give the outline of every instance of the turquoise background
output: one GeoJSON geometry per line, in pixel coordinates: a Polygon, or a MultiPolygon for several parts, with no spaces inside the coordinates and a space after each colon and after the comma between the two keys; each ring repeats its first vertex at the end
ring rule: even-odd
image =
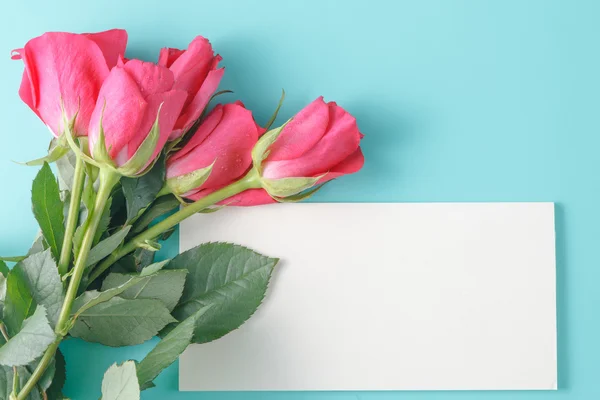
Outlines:
{"type": "MultiPolygon", "coordinates": [[[[143,399],[192,399],[223,400],[245,399],[368,400],[416,399],[600,399],[599,241],[600,235],[600,159],[597,155],[600,144],[600,1],[446,1],[366,1],[279,1],[177,1],[173,0],[35,1],[9,1],[0,6],[4,17],[0,30],[0,75],[0,119],[3,129],[0,150],[0,255],[23,254],[38,229],[30,211],[30,183],[37,169],[16,165],[9,160],[27,160],[43,155],[49,132],[17,97],[23,63],[9,60],[9,50],[20,47],[30,38],[49,30],[94,31],[117,27],[127,28],[130,36],[128,56],[155,60],[161,46],[184,47],[197,33],[209,37],[223,58],[226,74],[220,88],[230,89],[254,111],[258,121],[265,123],[276,104],[283,86],[288,96],[280,117],[282,122],[318,95],[337,101],[355,115],[365,136],[363,146],[367,161],[361,173],[338,180],[316,195],[315,201],[402,202],[473,201],[557,201],[558,315],[559,390],[555,392],[485,392],[177,393],[177,364],[165,371],[157,380],[158,387],[143,393],[143,399]]],[[[121,349],[108,349],[72,339],[62,346],[68,361],[67,394],[76,399],[98,399],[102,374],[111,363],[131,358],[140,359],[155,343],[121,349]]],[[[177,253],[177,240],[171,240],[161,257],[177,253]]]]}

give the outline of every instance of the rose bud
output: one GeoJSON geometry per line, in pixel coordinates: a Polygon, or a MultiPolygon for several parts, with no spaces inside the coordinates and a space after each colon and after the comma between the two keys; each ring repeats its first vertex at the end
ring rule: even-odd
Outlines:
{"type": "Polygon", "coordinates": [[[126,176],[135,176],[140,174],[157,158],[164,146],[182,108],[187,95],[185,91],[174,89],[174,75],[168,68],[134,59],[126,62],[121,61],[113,68],[100,89],[99,96],[91,117],[89,131],[89,150],[96,163],[104,164],[117,169],[120,174],[126,176]]]}
{"type": "Polygon", "coordinates": [[[257,142],[258,138],[264,131],[255,122],[250,111],[245,108],[240,101],[232,104],[218,105],[210,112],[185,146],[168,158],[167,163],[166,181],[168,189],[174,194],[194,200],[201,198],[217,189],[230,184],[244,175],[252,165],[251,151],[257,142]]]}
{"type": "Polygon", "coordinates": [[[186,133],[199,118],[219,84],[224,72],[224,68],[216,69],[222,58],[218,55],[215,56],[210,42],[203,37],[197,36],[189,45],[188,50],[182,50],[171,48],[163,48],[160,53],[158,64],[168,68],[172,71],[175,81],[173,89],[186,91],[187,96],[183,109],[168,140],[176,140],[186,133]]]}
{"type": "Polygon", "coordinates": [[[359,171],[364,163],[364,157],[359,146],[362,135],[359,131],[355,118],[334,102],[325,103],[321,96],[301,111],[290,121],[281,127],[270,131],[261,137],[252,152],[254,166],[260,175],[262,188],[248,190],[226,200],[226,204],[241,206],[251,206],[287,200],[291,201],[306,198],[301,193],[311,194],[310,189],[337,177],[359,171]]]}
{"type": "Polygon", "coordinates": [[[78,34],[59,32],[46,33],[27,42],[23,49],[13,50],[13,59],[23,59],[25,68],[19,92],[21,98],[49,128],[55,137],[61,136],[64,130],[61,103],[67,118],[73,125],[72,130],[74,135],[87,136],[90,119],[102,84],[109,74],[110,69],[116,65],[119,56],[124,54],[127,41],[127,34],[125,30],[115,29],[103,32],[90,34],[78,34]]]}

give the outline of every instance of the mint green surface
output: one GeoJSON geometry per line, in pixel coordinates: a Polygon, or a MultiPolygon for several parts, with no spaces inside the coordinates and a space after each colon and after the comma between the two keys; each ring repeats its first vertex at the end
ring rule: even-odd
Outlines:
{"type": "MultiPolygon", "coordinates": [[[[3,130],[0,151],[0,255],[22,254],[27,249],[37,230],[30,208],[30,183],[37,169],[12,163],[42,156],[50,133],[17,97],[23,63],[9,60],[9,50],[20,47],[30,38],[49,30],[93,31],[117,27],[127,28],[130,35],[128,56],[155,60],[160,46],[184,47],[197,33],[209,37],[223,58],[226,74],[220,88],[229,89],[251,109],[259,122],[265,123],[277,103],[282,86],[288,95],[280,117],[281,123],[319,94],[338,102],[355,115],[365,136],[363,146],[367,162],[362,172],[329,185],[315,197],[314,201],[403,202],[477,201],[557,201],[559,390],[555,392],[487,392],[177,393],[177,365],[171,367],[157,379],[157,388],[144,392],[142,399],[270,400],[513,399],[600,399],[600,178],[600,1],[484,0],[462,1],[326,0],[200,1],[152,0],[56,1],[13,0],[2,3],[0,114],[3,130]]],[[[72,339],[62,345],[69,366],[66,393],[76,400],[98,399],[102,374],[111,363],[132,358],[140,360],[154,343],[123,349],[110,349],[72,339]]],[[[164,258],[178,251],[175,237],[161,254],[164,258]]]]}

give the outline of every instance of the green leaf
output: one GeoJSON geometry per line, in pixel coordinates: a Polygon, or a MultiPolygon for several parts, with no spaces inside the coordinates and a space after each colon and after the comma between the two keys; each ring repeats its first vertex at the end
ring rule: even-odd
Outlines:
{"type": "Polygon", "coordinates": [[[126,216],[126,200],[121,186],[120,184],[115,186],[115,190],[113,190],[111,199],[112,199],[110,211],[110,225],[114,227],[119,226],[125,225],[127,219],[126,216]]]}
{"type": "Polygon", "coordinates": [[[59,185],[60,190],[65,190],[72,191],[72,184],[75,170],[76,160],[76,156],[74,152],[68,151],[66,155],[56,161],[57,172],[59,185]]]}
{"type": "Polygon", "coordinates": [[[27,254],[27,256],[40,252],[48,248],[48,247],[45,242],[45,240],[41,231],[40,231],[37,236],[29,250],[27,254]]]}
{"type": "Polygon", "coordinates": [[[112,266],[110,270],[114,272],[125,273],[140,272],[145,268],[153,263],[156,254],[154,251],[138,248],[133,253],[126,256],[121,259],[116,263],[112,266]]]}
{"type": "MultiPolygon", "coordinates": [[[[0,400],[9,400],[11,391],[12,393],[13,379],[13,367],[3,366],[0,365],[0,400]]],[[[25,367],[16,367],[18,375],[19,387],[23,387],[29,379],[31,375],[30,371],[25,367]]],[[[27,398],[27,400],[41,400],[42,398],[40,394],[37,390],[33,390],[27,398]]],[[[50,397],[49,397],[49,400],[56,400],[50,397]]]]}
{"type": "Polygon", "coordinates": [[[101,400],[140,400],[140,388],[136,374],[136,367],[134,361],[127,361],[120,365],[113,364],[105,373],[102,383],[102,395],[101,400]]]}
{"type": "MultiPolygon", "coordinates": [[[[63,220],[66,221],[68,220],[69,211],[70,209],[71,198],[71,194],[67,189],[66,191],[62,191],[60,192],[62,203],[63,201],[63,220]]],[[[59,186],[60,188],[60,184],[59,182],[59,186]]]]}
{"type": "Polygon", "coordinates": [[[43,251],[48,248],[45,242],[43,235],[41,231],[39,231],[35,239],[30,248],[25,256],[6,257],[0,258],[2,260],[10,262],[18,262],[23,260],[29,256],[36,253],[43,251]]]}
{"type": "Polygon", "coordinates": [[[86,227],[85,221],[84,223],[78,226],[74,232],[72,241],[73,241],[72,249],[73,255],[73,259],[76,260],[79,252],[85,231],[85,225],[86,227]]]}
{"type": "Polygon", "coordinates": [[[43,305],[38,305],[33,315],[25,320],[20,331],[6,342],[0,349],[0,364],[8,366],[22,366],[30,363],[43,354],[46,349],[55,339],[55,335],[46,317],[46,311],[43,305]]]}
{"type": "Polygon", "coordinates": [[[21,271],[22,277],[25,281],[35,303],[44,306],[47,312],[47,316],[52,327],[56,326],[61,308],[64,300],[63,286],[55,263],[49,249],[35,254],[28,257],[15,266],[13,270],[21,271]]]}
{"type": "Polygon", "coordinates": [[[48,399],[53,400],[63,399],[62,390],[66,380],[66,363],[62,353],[59,348],[56,353],[52,364],[54,367],[54,371],[46,372],[40,380],[40,385],[46,392],[48,399]]]}
{"type": "Polygon", "coordinates": [[[163,269],[165,265],[166,265],[171,261],[169,260],[165,260],[163,261],[157,262],[143,267],[141,271],[140,272],[140,276],[149,276],[154,274],[158,272],[163,269]]]}
{"type": "Polygon", "coordinates": [[[150,208],[141,215],[136,222],[131,232],[134,234],[139,233],[149,226],[155,219],[179,207],[180,203],[175,197],[171,195],[167,195],[156,199],[150,208]]]}
{"type": "Polygon", "coordinates": [[[0,257],[0,261],[5,262],[17,262],[21,261],[27,257],[25,256],[8,256],[4,257],[0,257]]]}
{"type": "MultiPolygon", "coordinates": [[[[207,243],[189,250],[177,256],[166,266],[165,270],[187,269],[188,271],[183,293],[172,315],[179,320],[183,320],[197,312],[202,307],[213,306],[200,317],[196,326],[193,341],[197,343],[208,342],[219,338],[242,325],[256,310],[264,297],[271,274],[279,259],[266,257],[245,247],[228,243],[207,243]]],[[[170,326],[160,334],[163,335],[174,326],[170,326]]]]}
{"type": "MultiPolygon", "coordinates": [[[[0,261],[0,320],[4,319],[3,318],[4,304],[6,295],[6,291],[7,277],[10,271],[7,266],[3,261],[0,261]]],[[[3,343],[4,338],[0,337],[0,344],[3,343]]]]}
{"type": "Polygon", "coordinates": [[[60,258],[60,253],[64,235],[63,204],[61,200],[57,182],[48,164],[44,162],[44,165],[34,179],[32,189],[32,203],[34,215],[52,252],[56,259],[60,258]]]}
{"type": "Polygon", "coordinates": [[[128,255],[115,262],[110,268],[110,271],[121,273],[137,272],[135,261],[133,254],[128,255]]]}
{"type": "Polygon", "coordinates": [[[156,252],[139,248],[134,251],[133,256],[136,268],[135,271],[141,271],[151,265],[154,261],[156,252]]]}
{"type": "Polygon", "coordinates": [[[99,304],[80,314],[70,333],[73,336],[88,341],[115,347],[140,344],[156,335],[165,325],[175,321],[161,301],[150,299],[139,299],[131,300],[114,297],[109,300],[99,304]]]}
{"type": "MultiPolygon", "coordinates": [[[[66,366],[64,357],[60,349],[57,349],[56,353],[40,378],[37,384],[39,390],[46,393],[46,397],[50,400],[61,400],[65,398],[62,394],[62,389],[66,379],[66,366]]],[[[34,371],[42,358],[40,357],[26,367],[30,373],[34,371]]]]}
{"type": "MultiPolygon", "coordinates": [[[[173,310],[181,296],[186,278],[187,270],[163,270],[155,273],[143,281],[135,284],[123,291],[119,296],[127,299],[155,299],[159,300],[166,306],[169,311],[173,310]]],[[[102,290],[107,290],[118,287],[133,279],[133,275],[129,274],[111,273],[104,280],[102,286],[102,290]]]]}
{"type": "Polygon", "coordinates": [[[158,236],[158,240],[165,241],[177,230],[177,226],[174,226],[164,231],[158,236]]]}
{"type": "Polygon", "coordinates": [[[101,241],[94,247],[90,251],[86,263],[86,267],[93,265],[109,255],[121,245],[128,233],[132,226],[126,226],[107,238],[101,241]]]}
{"type": "MultiPolygon", "coordinates": [[[[48,389],[52,382],[52,380],[56,371],[56,359],[53,357],[47,367],[37,384],[40,389],[45,392],[48,389]]],[[[32,372],[36,366],[41,358],[38,358],[27,367],[32,372]]]]}
{"type": "MultiPolygon", "coordinates": [[[[55,373],[56,363],[56,359],[53,357],[47,367],[40,379],[39,378],[38,385],[42,391],[46,391],[51,384],[53,378],[55,373]]],[[[41,358],[37,358],[35,361],[30,364],[27,368],[32,372],[38,364],[41,358]]]]}
{"type": "Polygon", "coordinates": [[[112,198],[109,198],[106,205],[100,220],[94,237],[94,242],[93,240],[94,245],[98,244],[103,235],[108,229],[110,225],[111,220],[111,216],[112,198]]]}
{"type": "Polygon", "coordinates": [[[46,156],[23,163],[28,166],[37,166],[41,165],[45,163],[51,163],[56,161],[62,158],[69,151],[69,147],[64,144],[60,142],[60,139],[53,139],[50,144],[48,152],[46,156]]]}
{"type": "Polygon", "coordinates": [[[94,188],[94,184],[95,180],[91,177],[92,173],[91,167],[86,166],[85,170],[86,176],[81,198],[83,205],[88,212],[86,215],[92,210],[93,210],[96,196],[96,193],[94,188]]]}
{"type": "Polygon", "coordinates": [[[141,276],[137,275],[135,276],[128,276],[128,278],[118,284],[108,288],[104,288],[100,291],[94,290],[85,292],[75,299],[72,310],[72,313],[75,319],[82,313],[99,304],[107,301],[116,296],[121,294],[129,288],[139,283],[144,283],[152,277],[141,276]]]}
{"type": "Polygon", "coordinates": [[[10,272],[10,270],[4,261],[5,260],[0,260],[0,274],[4,277],[6,278],[10,272]]]}
{"type": "Polygon", "coordinates": [[[12,269],[7,278],[6,283],[6,297],[5,299],[3,321],[6,326],[9,335],[12,336],[16,335],[20,329],[24,320],[32,315],[35,309],[36,304],[30,291],[26,276],[21,267],[17,265],[12,269]]]}
{"type": "Polygon", "coordinates": [[[172,364],[186,348],[191,342],[197,321],[211,306],[202,308],[179,324],[160,341],[154,349],[150,351],[142,361],[137,366],[137,374],[142,390],[151,387],[151,383],[160,373],[163,370],[172,364]]]}
{"type": "Polygon", "coordinates": [[[121,179],[122,189],[126,199],[127,205],[127,221],[134,221],[142,211],[152,203],[163,186],[165,178],[165,166],[164,157],[161,157],[150,171],[146,174],[138,178],[125,178],[121,179]]]}
{"type": "MultiPolygon", "coordinates": [[[[77,258],[81,245],[87,224],[87,220],[91,214],[88,210],[92,210],[93,204],[85,206],[89,209],[84,209],[80,216],[80,224],[77,228],[73,237],[73,251],[74,259],[77,258]]],[[[103,234],[108,230],[111,220],[111,216],[112,198],[108,198],[106,205],[98,225],[93,241],[94,245],[98,244],[103,234]]],[[[95,200],[92,197],[92,202],[95,200]]]]}

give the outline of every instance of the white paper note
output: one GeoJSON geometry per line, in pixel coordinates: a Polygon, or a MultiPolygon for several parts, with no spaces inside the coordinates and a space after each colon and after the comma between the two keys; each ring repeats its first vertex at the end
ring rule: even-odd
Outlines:
{"type": "Polygon", "coordinates": [[[180,245],[182,251],[208,241],[227,241],[242,244],[269,256],[280,257],[265,301],[256,314],[241,328],[212,343],[191,346],[180,358],[180,389],[189,391],[318,390],[490,390],[557,389],[554,204],[550,203],[515,203],[327,204],[305,203],[272,205],[249,208],[227,208],[215,213],[197,215],[181,224],[180,245]]]}

